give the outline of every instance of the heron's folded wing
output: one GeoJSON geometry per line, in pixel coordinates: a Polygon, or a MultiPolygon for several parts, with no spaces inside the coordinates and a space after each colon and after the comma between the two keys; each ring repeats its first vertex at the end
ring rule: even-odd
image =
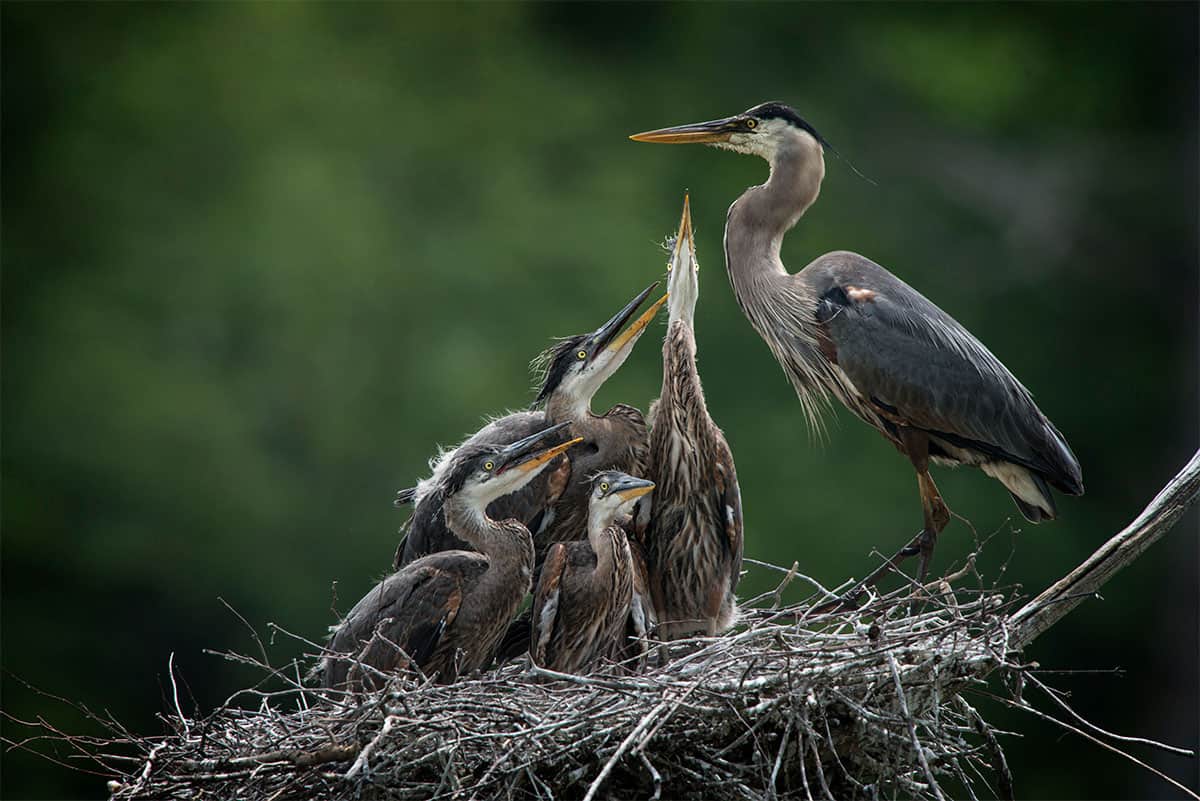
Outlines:
{"type": "Polygon", "coordinates": [[[834,287],[823,295],[817,312],[836,350],[835,361],[862,397],[901,418],[909,425],[946,436],[957,444],[1034,469],[1065,485],[1079,485],[1079,466],[1060,434],[1039,410],[1028,391],[984,345],[958,323],[913,290],[898,292],[894,287],[883,285],[875,287],[834,287]]]}
{"type": "Polygon", "coordinates": [[[565,543],[555,543],[548,550],[533,597],[530,654],[536,663],[543,665],[548,662],[548,650],[558,623],[562,584],[568,569],[567,548],[565,543]]]}
{"type": "MultiPolygon", "coordinates": [[[[419,665],[424,663],[435,650],[447,628],[453,625],[465,595],[487,570],[488,558],[474,552],[448,551],[420,559],[384,579],[358,602],[334,631],[329,646],[330,651],[347,654],[360,654],[364,663],[380,671],[392,670],[401,665],[406,655],[419,665]]],[[[339,676],[344,679],[346,666],[333,670],[326,680],[329,686],[336,686],[339,676]]]]}

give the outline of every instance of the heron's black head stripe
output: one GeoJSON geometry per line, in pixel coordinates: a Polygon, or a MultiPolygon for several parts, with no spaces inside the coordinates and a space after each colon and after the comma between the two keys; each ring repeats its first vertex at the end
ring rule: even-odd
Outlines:
{"type": "Polygon", "coordinates": [[[484,445],[465,445],[460,447],[454,455],[454,465],[447,476],[442,489],[443,493],[448,496],[461,490],[469,477],[473,475],[480,467],[479,458],[486,455],[494,455],[500,451],[500,446],[484,445]]]}
{"type": "Polygon", "coordinates": [[[800,116],[793,108],[782,103],[772,101],[760,104],[748,110],[746,114],[761,120],[776,119],[781,119],[807,132],[824,146],[828,146],[828,142],[824,138],[814,127],[800,116]]]}
{"type": "Polygon", "coordinates": [[[564,338],[542,353],[535,361],[535,366],[542,371],[539,391],[534,401],[534,406],[537,407],[545,403],[551,394],[558,389],[571,366],[579,361],[577,351],[585,347],[589,335],[583,334],[564,338]]]}

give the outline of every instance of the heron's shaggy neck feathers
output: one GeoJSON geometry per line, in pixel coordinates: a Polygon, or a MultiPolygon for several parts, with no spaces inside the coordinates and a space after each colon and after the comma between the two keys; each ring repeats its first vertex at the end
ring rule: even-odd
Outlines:
{"type": "Polygon", "coordinates": [[[787,271],[779,255],[784,237],[817,198],[825,171],[822,149],[816,139],[803,130],[793,129],[777,139],[776,146],[762,156],[770,162],[770,176],[764,184],[747,189],[729,208],[725,232],[726,266],[735,297],[752,326],[767,343],[797,392],[811,431],[822,432],[822,414],[829,408],[831,394],[841,399],[850,392],[826,359],[820,357],[818,343],[819,331],[815,313],[817,299],[808,287],[787,271]]]}

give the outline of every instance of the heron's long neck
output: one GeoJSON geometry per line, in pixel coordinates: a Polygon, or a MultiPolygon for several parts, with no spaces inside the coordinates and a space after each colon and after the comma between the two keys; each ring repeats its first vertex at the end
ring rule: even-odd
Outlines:
{"type": "Polygon", "coordinates": [[[665,399],[670,409],[690,412],[689,416],[707,413],[703,391],[696,366],[696,345],[693,328],[689,322],[682,320],[672,320],[669,324],[663,347],[663,378],[660,399],[665,399]]]}
{"type": "Polygon", "coordinates": [[[726,267],[740,305],[748,315],[749,308],[766,297],[765,288],[788,273],[779,256],[784,236],[817,198],[824,173],[824,163],[819,144],[809,139],[796,139],[779,149],[772,160],[770,177],[764,184],[749,188],[730,208],[725,231],[726,267]]]}
{"type": "Polygon", "coordinates": [[[547,418],[551,423],[572,422],[580,422],[595,417],[591,410],[592,395],[581,393],[556,392],[551,395],[546,404],[546,412],[547,418]]]}
{"type": "Polygon", "coordinates": [[[626,534],[619,524],[610,519],[605,519],[605,515],[589,515],[588,528],[588,536],[589,544],[596,557],[596,576],[607,576],[623,568],[622,555],[619,551],[628,546],[622,545],[626,534]]]}
{"type": "Polygon", "coordinates": [[[534,555],[531,535],[526,527],[514,520],[498,521],[492,519],[483,511],[486,505],[453,495],[443,506],[446,522],[451,532],[497,563],[532,564],[534,555]]]}

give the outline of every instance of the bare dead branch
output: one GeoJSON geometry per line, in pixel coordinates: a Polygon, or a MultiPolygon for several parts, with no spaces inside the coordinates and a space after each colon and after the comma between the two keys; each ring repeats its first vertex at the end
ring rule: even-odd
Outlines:
{"type": "Polygon", "coordinates": [[[1164,488],[1132,523],[1113,537],[1068,575],[1052,585],[1010,617],[1014,633],[1013,644],[1016,649],[1025,647],[1086,599],[1092,596],[1118,572],[1138,558],[1146,549],[1170,530],[1200,494],[1200,451],[1196,452],[1182,469],[1164,488]]]}

